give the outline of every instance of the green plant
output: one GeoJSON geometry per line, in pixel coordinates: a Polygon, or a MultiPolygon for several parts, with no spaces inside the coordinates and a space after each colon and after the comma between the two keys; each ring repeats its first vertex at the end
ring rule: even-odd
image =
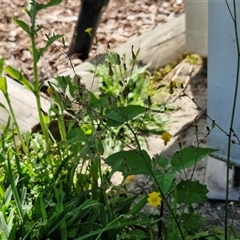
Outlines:
{"type": "Polygon", "coordinates": [[[52,103],[48,113],[42,112],[40,98],[40,84],[38,78],[37,62],[44,52],[59,36],[50,37],[44,48],[37,49],[35,43],[35,36],[42,27],[35,27],[35,21],[38,12],[61,1],[51,0],[46,4],[39,4],[35,1],[29,1],[29,9],[24,10],[30,18],[31,26],[20,20],[14,19],[15,23],[24,29],[33,42],[30,50],[33,55],[34,77],[34,83],[29,83],[20,72],[10,66],[4,67],[4,60],[0,59],[0,88],[7,100],[8,106],[0,106],[10,112],[10,117],[8,123],[3,129],[0,146],[0,239],[76,239],[199,239],[203,237],[210,239],[208,232],[196,232],[204,221],[193,209],[193,204],[205,201],[207,192],[206,186],[187,178],[179,182],[175,181],[176,173],[195,165],[207,155],[217,150],[205,148],[181,148],[169,159],[161,155],[150,157],[139,136],[139,131],[146,131],[151,124],[154,132],[159,134],[163,132],[162,137],[166,145],[172,136],[163,130],[163,120],[155,117],[152,111],[152,105],[151,101],[152,93],[148,88],[145,76],[146,67],[135,69],[134,64],[137,54],[132,50],[132,65],[127,66],[117,54],[109,54],[104,65],[96,69],[96,75],[102,78],[100,95],[92,93],[82,84],[80,75],[73,78],[60,76],[56,77],[56,82],[48,82],[48,90],[52,103]],[[39,116],[40,124],[22,136],[20,132],[17,120],[11,107],[11,101],[8,94],[7,82],[3,74],[4,71],[27,87],[35,95],[39,116]],[[117,187],[112,184],[111,178],[117,171],[122,172],[124,179],[140,174],[148,176],[152,183],[152,187],[147,192],[143,191],[139,194],[130,193],[125,183],[121,181],[117,187]],[[149,205],[156,208],[156,214],[150,214],[145,208],[149,205]],[[15,132],[20,140],[20,145],[14,140],[15,132]],[[14,122],[14,129],[10,130],[10,122],[14,122]]]}
{"type": "MultiPolygon", "coordinates": [[[[106,126],[102,123],[106,117],[102,111],[106,112],[103,99],[99,99],[89,92],[80,83],[79,78],[74,82],[68,77],[57,77],[57,84],[49,83],[49,92],[54,103],[46,114],[41,111],[40,92],[41,85],[38,79],[37,63],[39,59],[52,42],[62,36],[52,36],[43,48],[37,49],[35,45],[35,37],[41,27],[35,28],[35,19],[38,12],[43,9],[54,5],[61,1],[52,1],[46,4],[39,4],[35,1],[29,1],[29,9],[24,9],[30,18],[31,26],[20,20],[14,19],[14,22],[24,30],[32,40],[31,52],[33,56],[34,82],[30,84],[19,71],[10,66],[4,67],[4,60],[1,58],[1,90],[7,100],[10,111],[9,125],[4,128],[1,145],[1,171],[6,172],[1,180],[1,230],[1,239],[16,239],[66,239],[80,237],[79,239],[93,239],[106,236],[113,237],[120,233],[125,226],[136,224],[136,215],[146,202],[145,198],[130,210],[131,204],[136,197],[113,196],[109,201],[106,191],[110,186],[110,176],[108,171],[102,168],[103,162],[101,157],[104,151],[101,138],[106,126]],[[3,75],[3,71],[27,87],[35,95],[39,114],[40,126],[35,127],[32,134],[26,133],[24,137],[20,132],[17,120],[12,109],[7,89],[7,81],[3,75]],[[9,134],[10,121],[14,121],[14,127],[20,140],[21,147],[17,145],[13,138],[9,134]],[[78,109],[73,116],[71,107],[74,104],[78,109]],[[68,90],[71,100],[67,95],[68,90]],[[98,126],[103,129],[97,130],[98,126]]],[[[131,117],[138,116],[138,111],[131,117]]],[[[111,189],[108,195],[112,196],[111,189]]]]}
{"type": "Polygon", "coordinates": [[[121,107],[125,107],[129,105],[137,105],[141,106],[148,107],[148,111],[143,113],[144,115],[144,122],[141,114],[135,118],[133,123],[135,128],[137,128],[142,132],[148,132],[158,134],[164,131],[164,124],[170,119],[164,119],[163,117],[156,114],[155,111],[160,111],[163,109],[163,105],[160,103],[152,103],[151,99],[155,97],[155,93],[153,90],[151,83],[147,77],[147,69],[149,65],[143,67],[139,67],[135,65],[135,61],[139,53],[139,49],[135,54],[132,48],[132,60],[128,67],[123,56],[122,59],[117,53],[111,52],[107,53],[105,61],[103,64],[98,64],[97,68],[93,70],[99,80],[100,92],[101,96],[107,97],[107,101],[110,106],[121,107]]]}

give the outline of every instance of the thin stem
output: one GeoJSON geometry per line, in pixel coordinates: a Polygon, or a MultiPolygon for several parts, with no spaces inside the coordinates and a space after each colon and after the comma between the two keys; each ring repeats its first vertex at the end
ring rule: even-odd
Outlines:
{"type": "Polygon", "coordinates": [[[40,89],[40,87],[38,75],[38,71],[37,64],[39,56],[38,57],[37,52],[35,38],[36,32],[35,34],[35,29],[36,9],[36,1],[33,0],[31,4],[31,10],[30,8],[31,16],[31,24],[32,33],[30,37],[31,39],[32,52],[33,60],[33,64],[34,84],[34,94],[36,98],[37,107],[40,123],[45,139],[47,148],[51,147],[50,146],[50,140],[47,127],[45,124],[41,106],[40,89]]]}
{"type": "Polygon", "coordinates": [[[11,159],[12,155],[11,157],[8,151],[7,156],[7,166],[5,170],[6,170],[7,174],[7,176],[11,185],[11,189],[16,203],[16,207],[19,214],[19,217],[22,224],[24,220],[24,211],[22,207],[22,204],[20,198],[19,193],[16,186],[18,182],[18,176],[17,179],[14,179],[14,178],[11,166],[11,159]]]}
{"type": "Polygon", "coordinates": [[[106,194],[104,182],[102,171],[101,164],[101,156],[100,158],[99,154],[96,155],[98,155],[97,157],[99,170],[99,174],[100,178],[103,191],[102,192],[105,203],[108,211],[107,210],[108,214],[108,219],[111,219],[110,215],[111,211],[110,204],[109,206],[109,201],[106,194]]]}
{"type": "Polygon", "coordinates": [[[28,152],[28,149],[26,145],[21,132],[19,127],[18,122],[15,115],[14,111],[12,107],[10,98],[9,97],[8,93],[6,93],[5,96],[6,99],[8,104],[10,113],[14,123],[16,131],[17,131],[18,136],[21,143],[22,148],[25,154],[29,153],[28,152]]]}
{"type": "Polygon", "coordinates": [[[235,116],[236,106],[238,94],[239,79],[240,69],[240,50],[238,32],[237,17],[236,4],[236,0],[233,0],[233,12],[234,20],[233,18],[235,36],[236,40],[237,56],[237,61],[236,78],[234,96],[232,108],[232,112],[231,117],[229,131],[228,143],[227,156],[227,165],[226,180],[227,178],[226,185],[226,192],[225,211],[225,240],[229,239],[228,238],[228,211],[229,191],[229,180],[228,182],[229,176],[230,166],[231,146],[231,140],[232,132],[235,116]]]}
{"type": "Polygon", "coordinates": [[[51,146],[50,145],[50,138],[49,138],[47,126],[45,124],[41,106],[40,90],[39,83],[38,75],[37,62],[37,53],[35,41],[35,37],[33,36],[31,39],[32,45],[33,63],[34,80],[34,84],[35,88],[34,93],[36,98],[37,108],[39,116],[40,124],[45,138],[47,147],[51,146]]]}

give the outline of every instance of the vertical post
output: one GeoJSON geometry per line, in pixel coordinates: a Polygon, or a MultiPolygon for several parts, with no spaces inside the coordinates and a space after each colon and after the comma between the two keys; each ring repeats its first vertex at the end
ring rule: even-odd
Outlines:
{"type": "Polygon", "coordinates": [[[109,0],[81,0],[81,7],[76,25],[76,29],[75,29],[69,49],[68,54],[66,55],[71,56],[75,54],[76,54],[78,58],[84,61],[88,58],[89,53],[91,49],[92,43],[96,33],[99,22],[103,12],[107,6],[109,2],[109,0]]]}
{"type": "Polygon", "coordinates": [[[208,31],[208,0],[203,1],[199,0],[200,1],[192,0],[185,0],[186,23],[186,48],[188,52],[192,53],[196,53],[202,56],[203,57],[207,57],[208,47],[208,42],[207,44],[208,38],[207,39],[208,31]]]}
{"type": "MultiPolygon", "coordinates": [[[[237,62],[237,56],[236,41],[233,22],[225,1],[225,0],[220,1],[212,0],[205,1],[185,0],[186,24],[186,48],[188,52],[193,52],[199,54],[204,57],[208,55],[208,91],[207,95],[208,101],[208,115],[217,122],[218,125],[228,133],[229,131],[233,101],[233,97],[235,89],[237,62]]],[[[220,199],[224,200],[226,197],[225,193],[226,181],[230,182],[229,197],[230,200],[238,200],[239,194],[238,188],[240,185],[240,146],[236,144],[231,146],[231,156],[230,160],[234,167],[230,171],[230,179],[226,179],[226,168],[228,137],[216,127],[215,127],[209,136],[207,144],[209,148],[215,148],[220,150],[207,158],[207,166],[205,179],[209,192],[208,197],[211,199],[220,199]]],[[[237,100],[236,113],[233,129],[240,139],[240,95],[237,100]]],[[[240,38],[240,2],[236,0],[238,17],[237,21],[239,34],[240,38]]],[[[233,0],[228,0],[231,12],[233,10],[233,0]]],[[[208,121],[208,127],[212,125],[212,121],[208,121]]],[[[233,139],[237,142],[239,140],[233,139]]]]}
{"type": "MultiPolygon", "coordinates": [[[[237,72],[237,60],[238,54],[236,46],[236,39],[235,35],[234,24],[225,1],[221,1],[209,0],[208,43],[208,115],[217,122],[218,125],[228,133],[229,131],[230,125],[237,72]]],[[[226,167],[226,163],[228,151],[228,137],[219,129],[216,126],[208,137],[208,147],[214,148],[220,150],[208,157],[206,181],[208,186],[210,186],[209,198],[225,199],[225,195],[226,167]],[[225,161],[222,163],[217,160],[225,161]]],[[[232,173],[230,181],[232,183],[229,192],[229,200],[238,200],[238,191],[235,187],[239,185],[239,181],[240,153],[240,146],[237,144],[232,144],[231,147],[230,162],[236,167],[232,173]]],[[[240,96],[238,96],[234,123],[233,128],[237,136],[240,137],[240,96]]],[[[236,1],[238,17],[237,22],[239,26],[240,23],[240,3],[236,1]]],[[[233,16],[233,1],[227,1],[231,11],[233,16]]],[[[209,120],[207,125],[211,126],[212,124],[209,120]]],[[[238,87],[239,95],[240,93],[240,87],[238,87]]],[[[239,140],[232,138],[237,142],[239,140]]]]}

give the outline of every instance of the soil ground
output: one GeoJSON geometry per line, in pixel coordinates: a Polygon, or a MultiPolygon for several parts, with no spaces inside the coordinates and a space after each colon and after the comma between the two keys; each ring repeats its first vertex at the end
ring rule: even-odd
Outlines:
{"type": "MultiPolygon", "coordinates": [[[[95,56],[98,53],[105,51],[108,42],[112,48],[126,41],[154,28],[155,26],[170,20],[180,14],[184,11],[184,3],[179,0],[167,0],[163,1],[145,0],[113,0],[104,14],[97,35],[99,42],[98,47],[92,51],[91,56],[95,56]]],[[[175,136],[171,142],[165,148],[159,136],[149,136],[148,141],[151,154],[161,153],[167,156],[171,156],[178,148],[178,144],[177,137],[179,137],[183,147],[190,146],[196,146],[199,139],[202,139],[201,147],[206,145],[207,124],[206,117],[200,109],[187,97],[173,99],[174,110],[171,113],[171,119],[178,120],[168,125],[168,130],[175,136]],[[197,138],[192,127],[195,118],[197,119],[198,133],[197,138]]],[[[19,0],[1,0],[0,5],[1,10],[0,23],[0,56],[5,57],[7,63],[21,70],[28,79],[32,80],[32,74],[31,57],[26,48],[31,44],[26,34],[12,23],[12,17],[27,20],[21,8],[25,5],[25,1],[19,0]]],[[[57,34],[63,34],[68,47],[74,30],[74,22],[76,21],[78,13],[79,0],[71,1],[64,0],[59,6],[43,11],[38,18],[37,23],[44,26],[44,27],[36,43],[40,46],[46,39],[46,35],[57,34]]],[[[65,58],[64,49],[60,40],[56,46],[48,50],[44,57],[39,63],[41,80],[46,80],[62,70],[70,66],[69,60],[65,58]]],[[[199,70],[202,66],[196,65],[190,75],[188,71],[184,77],[188,84],[185,91],[190,98],[194,97],[194,100],[205,112],[207,104],[207,84],[206,71],[199,70]]],[[[195,207],[195,209],[207,218],[206,229],[211,229],[214,224],[223,228],[224,224],[224,202],[216,200],[208,200],[208,201],[195,207]]],[[[231,207],[229,211],[229,221],[240,234],[240,208],[239,203],[235,203],[235,207],[231,207]]],[[[202,161],[195,169],[194,178],[203,183],[205,176],[206,161],[202,161]]],[[[138,186],[144,179],[141,175],[134,184],[138,186]]],[[[184,75],[184,70],[180,69],[177,76],[184,75]]],[[[73,60],[74,65],[79,64],[79,60],[73,60]]],[[[193,173],[191,169],[187,173],[189,174],[193,173]]]]}

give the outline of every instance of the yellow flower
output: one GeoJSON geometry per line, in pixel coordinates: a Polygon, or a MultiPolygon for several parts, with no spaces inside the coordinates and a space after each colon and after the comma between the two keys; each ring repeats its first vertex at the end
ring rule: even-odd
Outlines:
{"type": "Polygon", "coordinates": [[[161,205],[162,199],[160,196],[160,193],[158,192],[153,191],[152,193],[148,194],[148,196],[149,196],[147,200],[149,205],[153,207],[157,207],[157,206],[161,205]]]}
{"type": "Polygon", "coordinates": [[[89,34],[90,37],[92,34],[92,29],[94,28],[88,28],[84,30],[86,31],[85,32],[89,34]]]}
{"type": "Polygon", "coordinates": [[[161,137],[164,142],[165,145],[167,145],[167,144],[170,140],[172,136],[170,133],[165,131],[165,132],[162,133],[161,137]]]}
{"type": "Polygon", "coordinates": [[[53,93],[53,89],[49,87],[47,89],[47,93],[50,95],[54,94],[53,93]]]}

